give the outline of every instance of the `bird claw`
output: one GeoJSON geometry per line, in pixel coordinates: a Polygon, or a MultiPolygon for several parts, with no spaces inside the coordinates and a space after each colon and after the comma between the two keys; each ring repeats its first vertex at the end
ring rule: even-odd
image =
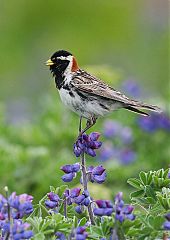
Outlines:
{"type": "MultiPolygon", "coordinates": [[[[94,125],[95,125],[97,118],[93,116],[91,118],[87,120],[85,129],[81,130],[80,132],[79,130],[79,133],[78,138],[79,138],[89,129],[94,125]]],[[[80,130],[80,128],[78,129],[80,130]]]]}

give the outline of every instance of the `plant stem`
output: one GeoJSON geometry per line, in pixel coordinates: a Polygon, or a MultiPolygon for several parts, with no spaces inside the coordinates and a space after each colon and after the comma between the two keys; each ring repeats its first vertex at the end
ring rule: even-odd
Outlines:
{"type": "MultiPolygon", "coordinates": [[[[86,163],[85,154],[84,151],[81,155],[81,163],[82,169],[81,167],[82,177],[82,183],[84,190],[88,190],[87,176],[86,169],[86,163]]],[[[88,209],[88,211],[89,217],[92,225],[95,225],[94,217],[93,212],[92,206],[90,203],[87,209],[88,209]]],[[[79,132],[80,133],[81,133],[82,127],[82,117],[80,117],[79,132]]]]}
{"type": "MultiPolygon", "coordinates": [[[[88,190],[87,182],[86,169],[86,162],[85,155],[83,152],[81,155],[81,161],[82,171],[81,169],[82,173],[82,181],[84,190],[88,190]]],[[[95,224],[94,218],[93,211],[92,207],[91,202],[88,207],[88,212],[90,220],[92,225],[96,225],[95,224]]]]}
{"type": "Polygon", "coordinates": [[[8,187],[5,187],[4,189],[6,194],[7,204],[8,217],[9,225],[10,223],[9,231],[6,236],[5,239],[6,240],[8,240],[10,236],[12,224],[11,217],[10,209],[9,198],[8,191],[8,187]]]}
{"type": "Polygon", "coordinates": [[[67,201],[65,197],[64,202],[64,215],[66,219],[67,217],[67,201]]]}

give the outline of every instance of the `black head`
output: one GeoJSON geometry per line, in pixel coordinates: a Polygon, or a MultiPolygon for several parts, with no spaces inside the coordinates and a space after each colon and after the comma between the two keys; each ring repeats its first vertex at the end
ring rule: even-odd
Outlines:
{"type": "Polygon", "coordinates": [[[60,50],[56,52],[51,56],[51,57],[46,63],[47,66],[51,66],[49,67],[52,68],[52,69],[63,63],[64,63],[65,66],[67,62],[68,64],[70,60],[70,59],[72,56],[72,54],[64,50],[60,50]]]}
{"type": "Polygon", "coordinates": [[[60,50],[56,52],[51,56],[51,57],[46,63],[46,65],[50,67],[50,69],[54,74],[54,75],[58,73],[63,74],[66,69],[68,66],[73,57],[72,54],[64,50],[60,50]]]}
{"type": "Polygon", "coordinates": [[[54,59],[58,58],[56,57],[62,57],[60,56],[66,57],[71,56],[73,55],[69,52],[64,50],[60,50],[56,52],[51,56],[51,60],[54,59]]]}
{"type": "Polygon", "coordinates": [[[50,70],[53,74],[54,75],[57,87],[59,88],[59,86],[64,78],[64,74],[65,76],[66,72],[71,71],[72,68],[73,58],[72,54],[67,51],[63,50],[58,50],[60,51],[55,52],[51,57],[46,63],[46,65],[50,67],[50,70]]]}

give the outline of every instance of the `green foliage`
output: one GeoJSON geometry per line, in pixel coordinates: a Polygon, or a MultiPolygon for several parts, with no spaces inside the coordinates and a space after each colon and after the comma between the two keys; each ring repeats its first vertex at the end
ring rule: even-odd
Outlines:
{"type": "Polygon", "coordinates": [[[170,180],[168,177],[169,169],[165,170],[161,169],[157,171],[153,171],[145,172],[141,171],[138,178],[130,178],[127,182],[137,190],[130,194],[132,203],[136,206],[136,210],[138,215],[138,219],[140,220],[140,225],[138,229],[131,229],[128,233],[129,236],[140,236],[139,240],[147,238],[152,239],[161,238],[162,234],[162,225],[165,220],[164,216],[170,209],[170,180]]]}
{"type": "MultiPolygon", "coordinates": [[[[110,239],[110,236],[117,237],[121,240],[128,239],[134,240],[137,239],[144,240],[149,239],[147,240],[161,239],[164,233],[163,226],[165,219],[165,215],[170,209],[169,201],[170,199],[170,182],[168,177],[169,169],[165,170],[161,169],[157,171],[140,172],[138,178],[129,178],[128,183],[137,190],[131,193],[131,203],[135,208],[135,220],[131,221],[127,219],[121,223],[115,219],[115,211],[111,217],[95,217],[95,225],[88,225],[88,215],[75,215],[73,208],[69,208],[69,216],[65,218],[61,209],[60,208],[58,213],[49,213],[43,205],[46,198],[46,196],[35,206],[35,210],[27,220],[33,228],[35,235],[33,239],[54,239],[54,233],[59,231],[65,234],[68,238],[73,230],[79,226],[83,226],[87,224],[88,239],[99,239],[103,238],[110,239]]],[[[50,186],[50,190],[62,197],[63,193],[68,186],[64,185],[56,188],[50,186]]]]}

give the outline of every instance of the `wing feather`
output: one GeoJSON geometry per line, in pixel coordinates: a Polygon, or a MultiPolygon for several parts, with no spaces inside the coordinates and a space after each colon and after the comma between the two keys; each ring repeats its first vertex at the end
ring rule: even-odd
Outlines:
{"type": "Polygon", "coordinates": [[[75,74],[73,77],[72,83],[75,88],[81,91],[94,95],[106,98],[107,99],[120,102],[124,107],[131,106],[133,106],[139,108],[144,108],[153,111],[160,112],[161,110],[156,106],[146,104],[129,98],[120,92],[114,89],[107,84],[105,83],[101,80],[95,77],[83,70],[81,70],[79,69],[75,74]]]}
{"type": "Polygon", "coordinates": [[[130,99],[120,92],[114,89],[99,79],[91,75],[86,72],[81,70],[81,74],[79,73],[74,76],[73,79],[72,83],[76,89],[95,95],[109,99],[121,102],[126,104],[133,103],[138,103],[137,101],[133,100],[130,99]]]}

